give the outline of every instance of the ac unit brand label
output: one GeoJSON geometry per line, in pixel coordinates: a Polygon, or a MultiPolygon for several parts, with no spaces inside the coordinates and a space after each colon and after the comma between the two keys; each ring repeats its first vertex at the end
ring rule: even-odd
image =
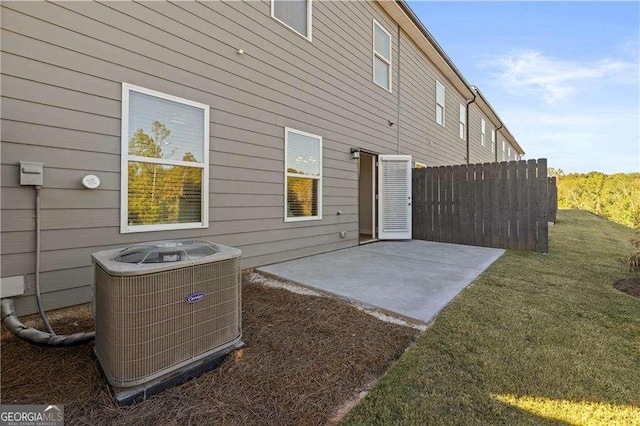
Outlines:
{"type": "Polygon", "coordinates": [[[201,300],[205,297],[205,293],[201,292],[197,292],[189,295],[185,297],[185,302],[188,303],[195,303],[201,300]]]}

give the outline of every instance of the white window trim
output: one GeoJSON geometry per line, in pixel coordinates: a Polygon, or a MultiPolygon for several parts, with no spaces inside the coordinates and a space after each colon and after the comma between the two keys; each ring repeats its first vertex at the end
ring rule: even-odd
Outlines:
{"type": "Polygon", "coordinates": [[[307,25],[308,35],[303,34],[299,32],[275,16],[274,9],[274,0],[271,0],[271,17],[283,25],[287,28],[312,43],[312,0],[308,0],[307,6],[307,25]]]}
{"type": "MultiPolygon", "coordinates": [[[[462,140],[466,140],[466,125],[467,127],[466,118],[466,107],[462,104],[460,104],[460,115],[459,119],[460,123],[459,136],[462,140]]],[[[446,101],[446,96],[445,99],[446,101]]]]}
{"type": "Polygon", "coordinates": [[[126,233],[188,229],[209,228],[209,132],[210,110],[209,105],[203,104],[142,87],[123,82],[122,87],[121,145],[121,182],[120,189],[121,193],[120,218],[120,233],[126,233]],[[129,95],[132,91],[203,109],[204,115],[204,128],[203,163],[195,163],[176,160],[164,160],[128,155],[129,145],[129,95]],[[171,165],[195,167],[203,169],[202,183],[201,212],[202,222],[152,225],[128,225],[128,164],[129,160],[171,165]]]}
{"type": "Polygon", "coordinates": [[[321,136],[287,127],[285,127],[285,138],[284,161],[284,222],[293,222],[317,220],[322,220],[322,194],[323,172],[322,164],[323,150],[323,140],[321,136]],[[319,176],[291,173],[288,172],[287,164],[288,148],[288,137],[289,133],[294,133],[305,136],[315,138],[319,140],[319,157],[318,162],[320,174],[319,176]],[[287,199],[288,195],[288,176],[297,177],[309,178],[318,180],[318,216],[298,217],[288,217],[287,199]]]}
{"type": "Polygon", "coordinates": [[[392,37],[390,33],[375,19],[373,19],[372,30],[372,80],[375,84],[391,93],[392,91],[392,37]],[[376,52],[375,45],[375,36],[376,26],[383,30],[389,37],[389,60],[388,60],[376,52]],[[384,62],[388,64],[388,76],[389,86],[388,88],[381,85],[375,81],[375,60],[376,56],[384,62]]]}
{"type": "Polygon", "coordinates": [[[486,125],[484,118],[482,118],[481,121],[481,138],[480,143],[481,141],[481,146],[485,146],[486,125]]]}
{"type": "Polygon", "coordinates": [[[435,111],[435,122],[443,127],[446,127],[446,90],[445,86],[436,79],[436,87],[435,106],[436,110],[435,111]],[[444,99],[443,100],[444,104],[439,104],[438,101],[438,86],[440,86],[444,89],[442,90],[444,99]],[[437,118],[437,109],[438,105],[442,107],[442,123],[438,123],[437,118]]]}

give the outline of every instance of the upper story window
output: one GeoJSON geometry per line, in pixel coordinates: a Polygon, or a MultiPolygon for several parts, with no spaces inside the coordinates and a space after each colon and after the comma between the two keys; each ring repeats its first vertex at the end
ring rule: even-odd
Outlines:
{"type": "Polygon", "coordinates": [[[486,123],[484,119],[481,119],[481,136],[480,143],[481,141],[481,146],[485,146],[485,141],[486,127],[486,123]]]}
{"type": "Polygon", "coordinates": [[[151,90],[123,83],[122,89],[121,196],[121,232],[134,232],[208,227],[209,125],[209,106],[151,90]]]}
{"type": "Polygon", "coordinates": [[[508,150],[508,158],[511,159],[511,148],[509,145],[508,150]]]}
{"type": "Polygon", "coordinates": [[[392,67],[391,62],[391,34],[374,19],[373,22],[373,79],[375,83],[389,91],[391,91],[391,71],[392,67]]]}
{"type": "Polygon", "coordinates": [[[502,159],[505,160],[506,158],[506,143],[503,139],[502,144],[502,159]]]}
{"type": "Polygon", "coordinates": [[[436,114],[435,118],[437,123],[445,127],[445,89],[443,85],[436,79],[436,114]]]}
{"type": "Polygon", "coordinates": [[[464,105],[460,103],[459,121],[460,125],[459,126],[459,137],[464,140],[466,139],[466,109],[464,105]]]}
{"type": "Polygon", "coordinates": [[[494,129],[492,129],[491,136],[491,152],[494,153],[495,153],[496,149],[496,130],[494,129]]]}
{"type": "Polygon", "coordinates": [[[317,220],[322,218],[322,137],[285,127],[285,189],[284,218],[285,222],[307,220],[317,220]]]}
{"type": "Polygon", "coordinates": [[[292,30],[311,41],[312,37],[312,0],[271,0],[271,16],[292,30]]]}

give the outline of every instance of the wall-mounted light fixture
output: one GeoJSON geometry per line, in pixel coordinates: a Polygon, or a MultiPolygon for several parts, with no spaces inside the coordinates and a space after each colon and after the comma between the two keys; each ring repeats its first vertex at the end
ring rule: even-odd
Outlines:
{"type": "Polygon", "coordinates": [[[360,158],[360,149],[356,147],[352,147],[350,151],[352,155],[352,159],[356,160],[360,158]]]}

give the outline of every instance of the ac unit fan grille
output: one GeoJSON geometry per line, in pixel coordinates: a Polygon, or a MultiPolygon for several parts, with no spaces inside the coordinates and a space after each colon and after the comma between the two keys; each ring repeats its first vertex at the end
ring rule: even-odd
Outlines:
{"type": "Polygon", "coordinates": [[[112,276],[96,265],[96,352],[107,375],[111,382],[123,385],[140,383],[158,376],[192,359],[221,347],[239,337],[241,332],[240,315],[240,258],[231,259],[138,276],[112,276]],[[187,303],[184,298],[195,293],[203,293],[205,297],[195,303],[187,303]]]}

